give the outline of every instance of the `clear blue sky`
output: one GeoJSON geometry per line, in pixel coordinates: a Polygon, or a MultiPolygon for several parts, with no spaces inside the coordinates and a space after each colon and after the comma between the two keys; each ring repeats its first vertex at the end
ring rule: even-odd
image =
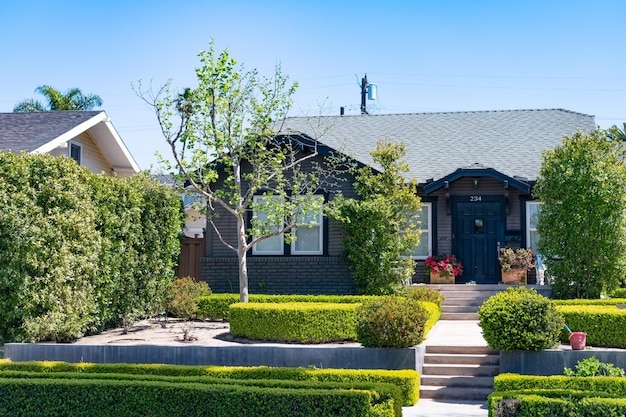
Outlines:
{"type": "Polygon", "coordinates": [[[156,160],[155,151],[168,152],[152,111],[132,91],[130,82],[151,82],[158,87],[172,77],[174,87],[194,86],[194,68],[200,64],[196,55],[214,39],[218,50],[228,48],[232,56],[249,68],[255,68],[269,76],[279,61],[284,72],[300,84],[291,116],[319,114],[338,114],[341,105],[351,114],[358,113],[360,101],[359,79],[367,72],[369,82],[378,85],[378,101],[368,101],[369,113],[387,113],[562,108],[593,115],[602,128],[626,122],[626,36],[623,26],[626,12],[625,0],[453,1],[323,1],[179,1],[110,0],[105,2],[79,1],[23,1],[4,2],[0,7],[0,112],[10,112],[19,100],[39,97],[33,89],[45,83],[63,91],[73,87],[102,96],[104,109],[141,167],[147,170],[156,160]]]}

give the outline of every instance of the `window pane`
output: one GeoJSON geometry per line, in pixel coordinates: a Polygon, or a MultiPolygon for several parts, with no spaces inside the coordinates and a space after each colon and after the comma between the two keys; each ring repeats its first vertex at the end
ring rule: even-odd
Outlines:
{"type": "Polygon", "coordinates": [[[421,229],[420,241],[418,245],[416,245],[413,251],[410,255],[416,258],[425,258],[429,256],[432,251],[431,228],[431,203],[423,203],[420,211],[419,211],[417,216],[420,222],[419,228],[421,229]]]}
{"type": "Polygon", "coordinates": [[[263,253],[268,253],[283,254],[283,241],[281,236],[274,236],[263,240],[256,243],[254,247],[254,253],[258,254],[263,253]]]}
{"type": "Polygon", "coordinates": [[[538,203],[529,203],[529,225],[530,229],[536,229],[537,223],[538,214],[540,210],[540,204],[538,203]]]}
{"type": "Polygon", "coordinates": [[[297,239],[294,244],[294,248],[295,252],[306,252],[321,253],[322,249],[321,247],[320,230],[321,232],[320,226],[316,226],[311,228],[300,228],[296,230],[297,239]]]}
{"type": "Polygon", "coordinates": [[[412,254],[413,257],[426,257],[428,256],[430,252],[429,243],[429,233],[427,232],[422,231],[419,244],[416,246],[412,254]]]}
{"type": "MultiPolygon", "coordinates": [[[[278,255],[282,255],[284,252],[283,234],[275,236],[259,241],[253,246],[253,254],[278,255]]],[[[255,210],[252,216],[257,218],[259,222],[265,222],[270,218],[269,214],[255,210]]],[[[279,198],[277,197],[254,196],[254,202],[261,205],[266,202],[266,198],[279,198]]],[[[280,225],[268,225],[263,233],[270,233],[279,230],[280,225]]]]}
{"type": "MultiPolygon", "coordinates": [[[[322,239],[323,228],[322,225],[322,211],[321,207],[317,210],[310,210],[303,214],[302,213],[298,219],[299,226],[294,231],[296,238],[295,242],[292,245],[292,254],[323,254],[322,239]]],[[[323,196],[313,196],[320,203],[320,207],[323,203],[323,196]]]]}

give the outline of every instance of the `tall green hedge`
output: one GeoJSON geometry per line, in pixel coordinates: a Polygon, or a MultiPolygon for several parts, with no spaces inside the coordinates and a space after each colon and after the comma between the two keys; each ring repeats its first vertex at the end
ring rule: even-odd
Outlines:
{"type": "Polygon", "coordinates": [[[182,227],[180,200],[172,191],[143,175],[122,179],[93,174],[70,159],[41,155],[0,153],[0,341],[68,341],[120,319],[120,315],[151,310],[159,303],[163,289],[173,278],[182,227]]]}

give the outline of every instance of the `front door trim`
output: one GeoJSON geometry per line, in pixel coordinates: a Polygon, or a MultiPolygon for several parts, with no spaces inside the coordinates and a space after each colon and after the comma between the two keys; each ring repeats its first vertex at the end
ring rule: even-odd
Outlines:
{"type": "Polygon", "coordinates": [[[451,197],[452,209],[452,244],[453,252],[464,265],[464,272],[458,280],[460,282],[474,281],[479,284],[494,284],[500,281],[498,258],[498,246],[504,245],[506,224],[505,197],[498,195],[484,195],[478,194],[451,197]],[[475,223],[474,227],[475,231],[471,232],[461,230],[465,221],[475,223]],[[484,223],[485,230],[481,229],[484,223]],[[467,214],[468,209],[472,214],[467,214]]]}

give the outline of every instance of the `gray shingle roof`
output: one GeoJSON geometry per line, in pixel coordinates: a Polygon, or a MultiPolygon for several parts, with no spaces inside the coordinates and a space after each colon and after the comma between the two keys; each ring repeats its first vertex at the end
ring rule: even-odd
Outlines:
{"type": "Polygon", "coordinates": [[[579,128],[586,133],[596,128],[594,116],[561,109],[540,110],[518,110],[370,115],[307,117],[287,118],[281,131],[285,133],[303,133],[334,149],[341,150],[359,161],[377,168],[369,154],[376,146],[377,141],[383,139],[405,143],[407,147],[407,160],[410,170],[408,177],[417,179],[422,184],[428,179],[438,180],[459,168],[481,167],[494,169],[510,177],[519,176],[532,180],[536,179],[541,163],[541,151],[561,145],[563,135],[573,135],[579,128]]]}
{"type": "Polygon", "coordinates": [[[103,111],[59,111],[53,112],[13,113],[0,113],[0,150],[18,152],[24,150],[30,152],[51,141],[98,114],[103,111]]]}

